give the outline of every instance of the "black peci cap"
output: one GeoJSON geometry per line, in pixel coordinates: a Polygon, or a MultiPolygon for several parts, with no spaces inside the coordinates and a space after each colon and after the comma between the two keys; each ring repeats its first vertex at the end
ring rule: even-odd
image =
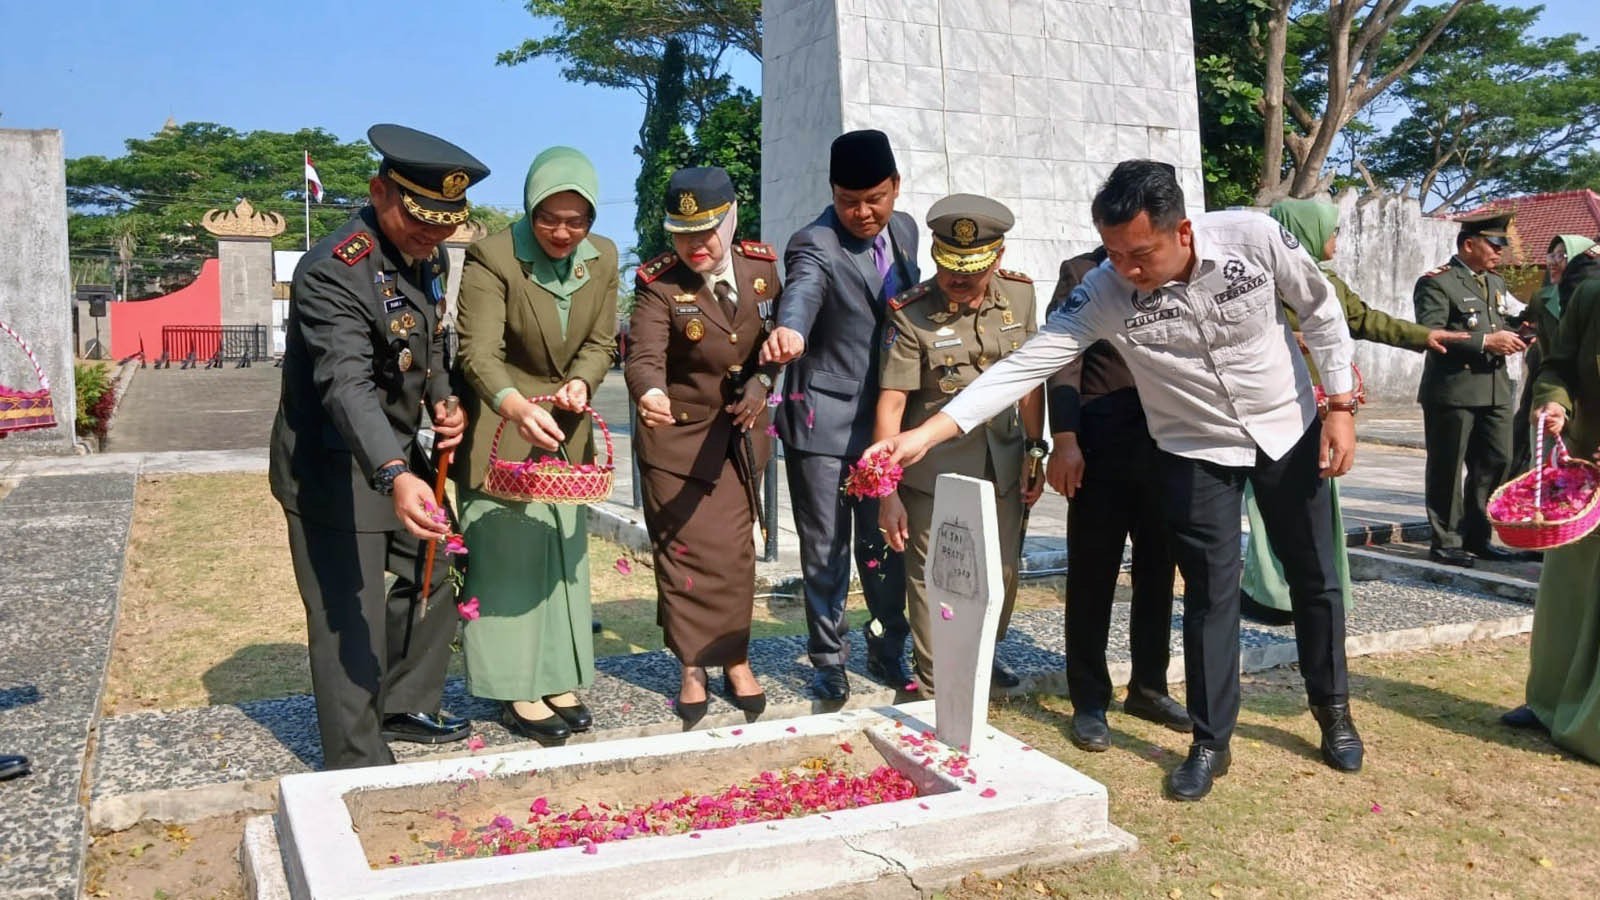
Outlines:
{"type": "Polygon", "coordinates": [[[868,129],[846,132],[835,139],[831,145],[829,178],[830,184],[848,190],[861,190],[875,186],[899,173],[887,135],[878,130],[868,129]]]}
{"type": "Polygon", "coordinates": [[[487,166],[463,149],[438,137],[404,126],[392,124],[379,124],[371,127],[367,134],[368,140],[382,157],[379,174],[388,177],[401,188],[403,204],[410,215],[422,222],[438,225],[458,225],[467,220],[469,207],[465,195],[467,188],[485,179],[489,173],[487,166]]]}

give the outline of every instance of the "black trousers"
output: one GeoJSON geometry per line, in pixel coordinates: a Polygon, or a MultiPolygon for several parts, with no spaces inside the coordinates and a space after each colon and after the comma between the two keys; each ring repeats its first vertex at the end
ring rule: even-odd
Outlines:
{"type": "Polygon", "coordinates": [[[1299,661],[1310,702],[1316,705],[1344,704],[1348,699],[1344,607],[1334,560],[1334,540],[1328,483],[1319,476],[1320,424],[1316,422],[1284,457],[1273,461],[1259,451],[1253,467],[1230,467],[1160,452],[1159,476],[1166,495],[1166,514],[1173,539],[1173,552],[1185,581],[1183,624],[1188,710],[1195,724],[1194,743],[1219,749],[1227,747],[1237,721],[1239,705],[1241,534],[1240,519],[1245,481],[1252,484],[1273,552],[1283,564],[1290,591],[1299,661]]]}
{"type": "Polygon", "coordinates": [[[1106,654],[1115,589],[1126,541],[1132,539],[1132,598],[1130,616],[1131,690],[1138,689],[1147,694],[1166,694],[1174,584],[1174,563],[1163,518],[1161,486],[1152,476],[1158,451],[1147,432],[1139,432],[1135,441],[1120,436],[1114,443],[1096,438],[1090,418],[1084,417],[1079,439],[1085,458],[1083,481],[1068,506],[1067,528],[1066,671],[1069,694],[1075,711],[1106,711],[1113,695],[1106,654]]]}
{"type": "Polygon", "coordinates": [[[848,499],[841,489],[850,462],[840,457],[787,450],[785,458],[786,478],[800,547],[808,629],[808,655],[813,666],[844,665],[847,656],[845,606],[850,580],[850,546],[854,529],[854,554],[868,609],[884,630],[881,638],[875,641],[878,652],[902,657],[909,630],[905,607],[905,579],[903,555],[889,551],[878,528],[878,501],[848,499]]]}
{"type": "Polygon", "coordinates": [[[1505,479],[1511,464],[1513,411],[1509,405],[1462,407],[1426,405],[1422,406],[1427,454],[1425,465],[1425,500],[1434,548],[1480,548],[1489,544],[1491,527],[1486,512],[1488,498],[1505,479]]]}
{"type": "Polygon", "coordinates": [[[435,561],[432,591],[419,617],[418,589],[424,564],[421,542],[406,531],[356,532],[324,528],[288,512],[288,534],[295,575],[306,610],[310,665],[325,767],[331,769],[393,763],[394,757],[381,735],[381,719],[390,713],[437,712],[459,617],[453,602],[455,589],[448,584],[449,558],[441,555],[435,561]],[[385,571],[397,575],[393,586],[385,592],[385,571]]]}

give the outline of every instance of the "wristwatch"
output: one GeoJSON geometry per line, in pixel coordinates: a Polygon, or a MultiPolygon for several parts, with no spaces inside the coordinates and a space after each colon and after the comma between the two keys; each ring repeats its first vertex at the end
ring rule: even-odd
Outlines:
{"type": "Polygon", "coordinates": [[[371,480],[371,486],[377,492],[386,496],[392,495],[395,481],[399,475],[408,472],[408,467],[403,463],[396,462],[382,467],[374,474],[371,480]]]}
{"type": "Polygon", "coordinates": [[[1328,412],[1346,412],[1355,417],[1360,405],[1360,401],[1353,396],[1348,401],[1338,401],[1328,400],[1326,406],[1328,412]]]}
{"type": "Polygon", "coordinates": [[[764,372],[757,372],[754,377],[765,389],[770,394],[774,386],[774,382],[770,375],[764,372]]]}
{"type": "Polygon", "coordinates": [[[1034,459],[1043,459],[1050,453],[1050,445],[1048,441],[1042,438],[1031,438],[1026,440],[1024,445],[1026,455],[1034,459]]]}

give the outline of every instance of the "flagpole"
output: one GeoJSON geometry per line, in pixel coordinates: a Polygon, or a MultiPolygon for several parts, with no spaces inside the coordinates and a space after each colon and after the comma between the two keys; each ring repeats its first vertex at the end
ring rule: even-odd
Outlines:
{"type": "MultiPolygon", "coordinates": [[[[303,187],[305,207],[305,248],[308,252],[311,248],[310,241],[309,186],[308,173],[303,170],[303,187]]],[[[303,149],[303,168],[309,165],[309,155],[308,151],[303,149]]]]}

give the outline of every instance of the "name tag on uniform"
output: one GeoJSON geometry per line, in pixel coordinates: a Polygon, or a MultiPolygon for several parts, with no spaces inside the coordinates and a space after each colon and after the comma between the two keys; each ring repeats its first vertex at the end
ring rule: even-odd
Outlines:
{"type": "Polygon", "coordinates": [[[1161,321],[1178,317],[1180,313],[1179,309],[1174,307],[1147,314],[1136,316],[1125,320],[1125,328],[1130,330],[1161,321]]]}
{"type": "Polygon", "coordinates": [[[1002,325],[1000,328],[1001,331],[1007,331],[1023,327],[1023,323],[1017,322],[1010,324],[1002,325]]]}
{"type": "Polygon", "coordinates": [[[941,349],[951,347],[961,346],[963,342],[961,338],[957,337],[949,339],[934,342],[932,346],[935,349],[941,349]]]}
{"type": "Polygon", "coordinates": [[[388,313],[403,308],[405,304],[404,300],[400,298],[394,298],[385,301],[385,312],[388,313]]]}
{"type": "Polygon", "coordinates": [[[677,306],[675,309],[676,314],[683,315],[696,315],[701,313],[701,309],[695,305],[688,305],[686,306],[677,306]]]}

